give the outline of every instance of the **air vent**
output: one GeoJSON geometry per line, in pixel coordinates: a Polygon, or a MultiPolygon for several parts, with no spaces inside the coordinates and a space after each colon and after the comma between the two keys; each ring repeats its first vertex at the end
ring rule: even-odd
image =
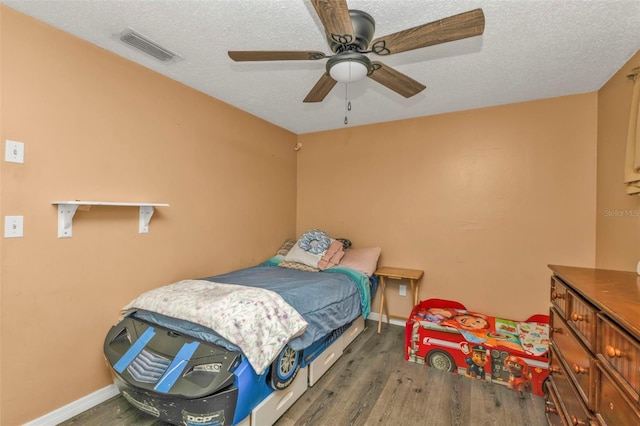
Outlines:
{"type": "Polygon", "coordinates": [[[164,63],[170,63],[182,59],[178,54],[167,49],[159,45],[150,39],[131,29],[127,29],[118,35],[118,38],[124,43],[134,48],[147,54],[164,63]]]}

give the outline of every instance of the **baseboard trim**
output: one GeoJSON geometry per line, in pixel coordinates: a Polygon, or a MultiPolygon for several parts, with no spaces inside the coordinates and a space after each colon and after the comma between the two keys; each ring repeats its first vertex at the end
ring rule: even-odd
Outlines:
{"type": "Polygon", "coordinates": [[[54,426],[75,416],[115,396],[119,393],[116,386],[112,384],[96,391],[77,400],[26,423],[22,426],[54,426]]]}
{"type": "MultiPolygon", "coordinates": [[[[390,324],[399,326],[404,327],[406,326],[406,320],[404,321],[399,319],[391,318],[389,322],[390,324]]],[[[367,319],[372,320],[377,322],[380,317],[379,313],[374,312],[370,312],[370,313],[367,318],[367,319]]],[[[382,318],[383,322],[387,322],[387,318],[386,315],[382,315],[382,318]]]]}

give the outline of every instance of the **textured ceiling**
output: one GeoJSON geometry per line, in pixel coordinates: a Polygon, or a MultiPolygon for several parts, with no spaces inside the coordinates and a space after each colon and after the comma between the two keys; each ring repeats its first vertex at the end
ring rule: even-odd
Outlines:
{"type": "Polygon", "coordinates": [[[477,8],[483,8],[486,23],[484,35],[384,57],[384,63],[426,85],[427,89],[408,100],[370,79],[346,85],[339,82],[321,103],[305,105],[302,101],[323,73],[326,61],[234,62],[227,56],[227,50],[316,50],[331,54],[319,19],[310,1],[300,0],[127,0],[94,0],[20,1],[0,0],[4,4],[284,128],[298,134],[344,127],[346,91],[352,104],[348,126],[353,126],[545,98],[596,91],[640,49],[640,0],[487,0],[465,1],[423,0],[348,0],[348,7],[365,11],[375,18],[376,28],[374,38],[477,8]],[[114,35],[129,27],[184,57],[182,61],[164,64],[121,43],[114,35]]]}

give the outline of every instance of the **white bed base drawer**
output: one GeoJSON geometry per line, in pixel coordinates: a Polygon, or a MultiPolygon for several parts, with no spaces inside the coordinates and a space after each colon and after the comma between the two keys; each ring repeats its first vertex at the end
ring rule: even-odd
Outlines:
{"type": "Polygon", "coordinates": [[[308,365],[309,371],[309,386],[313,386],[332,365],[341,357],[343,350],[342,340],[338,339],[332,344],[313,361],[308,365]]]}
{"type": "Polygon", "coordinates": [[[272,426],[284,413],[307,389],[307,367],[299,370],[297,375],[293,383],[283,390],[275,391],[266,398],[257,406],[253,410],[251,416],[251,426],[272,426]]]}
{"type": "Polygon", "coordinates": [[[364,319],[359,316],[354,322],[340,337],[312,362],[308,365],[309,369],[309,386],[313,386],[324,374],[342,355],[344,349],[364,330],[364,319]]]}
{"type": "Polygon", "coordinates": [[[364,318],[361,316],[356,319],[348,330],[342,335],[340,339],[343,344],[343,351],[364,329],[365,325],[364,318]]]}

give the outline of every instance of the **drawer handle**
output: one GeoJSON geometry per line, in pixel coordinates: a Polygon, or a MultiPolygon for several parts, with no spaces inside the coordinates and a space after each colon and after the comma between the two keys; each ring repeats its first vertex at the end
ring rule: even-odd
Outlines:
{"type": "Polygon", "coordinates": [[[545,412],[548,413],[556,413],[558,412],[556,407],[555,407],[553,403],[549,402],[548,401],[545,405],[545,412]]]}
{"type": "Polygon", "coordinates": [[[621,353],[620,349],[614,348],[613,346],[609,345],[607,345],[605,349],[606,349],[606,355],[611,358],[620,357],[621,357],[621,353]]]}
{"type": "Polygon", "coordinates": [[[585,425],[587,424],[586,421],[578,418],[574,415],[572,415],[570,419],[572,424],[575,425],[585,425]]]}
{"type": "Polygon", "coordinates": [[[559,293],[555,291],[553,291],[551,295],[552,299],[564,299],[566,295],[563,293],[559,293]]]}
{"type": "Polygon", "coordinates": [[[585,368],[580,366],[576,364],[574,364],[573,367],[574,372],[577,374],[584,374],[588,372],[588,368],[585,368]]]}
{"type": "Polygon", "coordinates": [[[574,312],[573,314],[572,312],[571,318],[574,322],[583,321],[585,321],[586,317],[584,315],[578,314],[574,312]]]}
{"type": "Polygon", "coordinates": [[[561,375],[562,372],[560,368],[555,366],[551,366],[550,368],[549,366],[549,371],[555,374],[561,375]]]}
{"type": "Polygon", "coordinates": [[[553,334],[562,334],[562,328],[558,328],[552,327],[550,329],[553,334]]]}

